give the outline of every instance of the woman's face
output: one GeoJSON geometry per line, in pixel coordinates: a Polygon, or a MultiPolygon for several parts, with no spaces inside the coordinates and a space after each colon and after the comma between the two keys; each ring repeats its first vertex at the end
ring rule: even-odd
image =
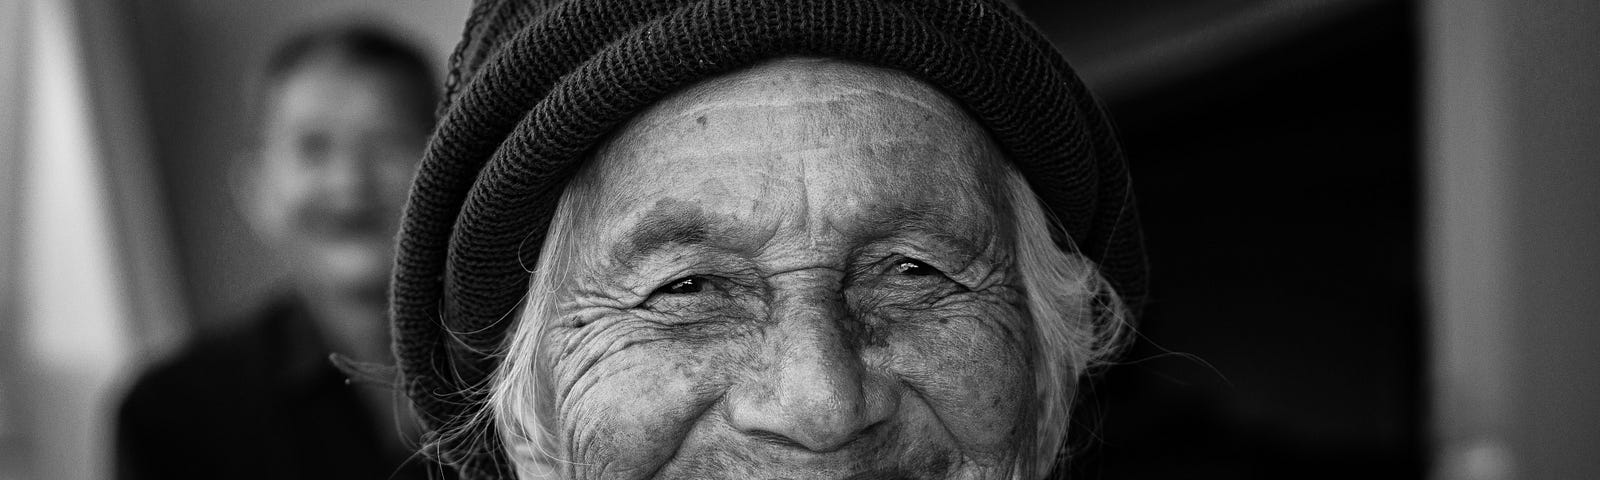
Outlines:
{"type": "Polygon", "coordinates": [[[1030,463],[1035,395],[1031,364],[1031,329],[1012,263],[1010,214],[995,191],[1000,154],[982,130],[941,94],[898,73],[832,61],[788,59],[713,81],[664,101],[623,129],[600,151],[575,192],[589,196],[570,239],[577,244],[571,268],[555,293],[555,311],[541,331],[541,373],[554,391],[554,411],[543,414],[560,447],[555,453],[566,478],[1008,478],[1030,463]]]}

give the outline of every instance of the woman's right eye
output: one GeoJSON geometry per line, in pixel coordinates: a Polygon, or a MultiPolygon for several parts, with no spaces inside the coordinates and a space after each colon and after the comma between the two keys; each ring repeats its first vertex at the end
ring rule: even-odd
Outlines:
{"type": "Polygon", "coordinates": [[[703,291],[707,286],[708,281],[705,277],[699,276],[689,276],[674,280],[655,290],[654,294],[663,294],[672,295],[697,293],[703,291]]]}
{"type": "Polygon", "coordinates": [[[893,269],[895,273],[903,275],[920,276],[936,275],[942,272],[922,261],[909,258],[902,258],[895,264],[893,269]]]}

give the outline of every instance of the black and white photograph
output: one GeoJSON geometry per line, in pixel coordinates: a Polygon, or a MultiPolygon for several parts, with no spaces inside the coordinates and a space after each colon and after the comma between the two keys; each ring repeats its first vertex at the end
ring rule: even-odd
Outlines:
{"type": "Polygon", "coordinates": [[[1572,0],[0,0],[0,480],[309,479],[436,480],[1235,480],[1583,480],[1600,478],[1600,82],[1600,1],[1572,0]]]}

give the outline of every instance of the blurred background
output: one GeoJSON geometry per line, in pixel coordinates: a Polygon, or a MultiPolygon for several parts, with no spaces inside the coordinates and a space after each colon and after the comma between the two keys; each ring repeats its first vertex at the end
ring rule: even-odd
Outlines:
{"type": "MultiPolygon", "coordinates": [[[[1600,3],[1592,0],[1189,0],[1018,0],[1109,107],[1132,165],[1152,263],[1153,293],[1137,344],[1098,384],[1079,414],[1077,478],[1279,478],[1600,479],[1600,293],[1600,91],[1600,3]]],[[[276,0],[269,2],[197,0],[2,0],[0,4],[0,479],[110,479],[113,411],[134,375],[201,333],[221,328],[262,301],[285,274],[283,262],[245,227],[229,172],[248,136],[251,83],[274,45],[309,26],[346,18],[392,25],[430,47],[441,70],[468,13],[467,0],[276,0]]]]}

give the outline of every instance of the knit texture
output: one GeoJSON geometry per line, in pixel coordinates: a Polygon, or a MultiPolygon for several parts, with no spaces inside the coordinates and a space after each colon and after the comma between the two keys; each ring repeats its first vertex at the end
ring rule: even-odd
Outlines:
{"type": "Polygon", "coordinates": [[[499,362],[497,353],[528,285],[529,273],[566,180],[609,132],[634,115],[673,92],[712,77],[781,56],[811,56],[837,58],[903,71],[946,92],[983,124],[1024,175],[1066,234],[1056,242],[1093,260],[1135,312],[1145,294],[1144,256],[1126,165],[1103,112],[1068,65],[1037,30],[1001,0],[609,0],[603,1],[481,0],[474,5],[463,40],[453,56],[448,96],[406,208],[392,290],[392,319],[403,386],[430,433],[424,439],[426,453],[461,470],[464,478],[513,478],[493,426],[481,415],[489,378],[499,362]]]}

